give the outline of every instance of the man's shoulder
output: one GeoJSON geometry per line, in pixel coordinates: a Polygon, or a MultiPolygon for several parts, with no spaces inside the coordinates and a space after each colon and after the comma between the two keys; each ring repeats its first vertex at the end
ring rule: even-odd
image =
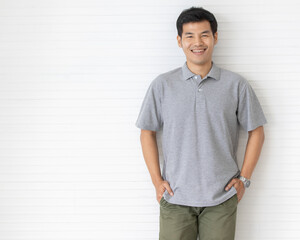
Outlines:
{"type": "Polygon", "coordinates": [[[218,66],[221,70],[223,77],[227,77],[242,81],[245,81],[246,80],[244,76],[243,76],[239,73],[228,69],[223,67],[218,66]]]}
{"type": "Polygon", "coordinates": [[[181,78],[182,76],[182,67],[178,67],[173,69],[172,69],[159,74],[154,80],[158,82],[162,82],[160,83],[167,81],[171,79],[177,78],[181,78]]]}
{"type": "Polygon", "coordinates": [[[228,82],[232,82],[237,83],[239,84],[237,85],[244,86],[248,83],[247,79],[244,76],[239,73],[228,69],[223,67],[217,66],[220,68],[221,72],[221,77],[228,82]]]}

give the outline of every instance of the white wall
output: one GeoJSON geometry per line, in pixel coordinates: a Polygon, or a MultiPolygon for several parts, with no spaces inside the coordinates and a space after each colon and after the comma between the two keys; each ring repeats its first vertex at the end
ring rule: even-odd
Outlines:
{"type": "MultiPolygon", "coordinates": [[[[139,130],[134,124],[148,85],[159,74],[182,65],[185,60],[182,50],[177,47],[175,22],[181,11],[192,6],[202,6],[215,14],[219,24],[219,40],[214,53],[214,61],[222,67],[238,72],[247,78],[255,90],[264,110],[268,123],[265,127],[266,139],[260,159],[252,176],[252,184],[239,204],[237,220],[236,240],[281,240],[300,239],[300,176],[299,151],[300,116],[299,71],[300,47],[299,0],[276,1],[266,0],[245,1],[233,0],[188,1],[170,0],[166,1],[116,0],[111,1],[81,0],[9,0],[0,0],[0,240],[67,240],[122,239],[153,240],[158,239],[159,205],[156,200],[155,191],[143,158],[139,138],[139,130]]],[[[241,166],[247,137],[245,132],[241,132],[238,158],[241,166]]]]}

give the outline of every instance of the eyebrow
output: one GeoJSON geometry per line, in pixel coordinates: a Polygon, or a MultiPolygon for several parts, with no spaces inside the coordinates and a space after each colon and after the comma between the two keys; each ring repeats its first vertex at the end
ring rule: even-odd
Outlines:
{"type": "MultiPolygon", "coordinates": [[[[206,31],[201,32],[201,34],[204,33],[210,33],[210,31],[208,30],[204,30],[206,31]]],[[[183,35],[194,34],[191,32],[187,32],[183,35]]]]}

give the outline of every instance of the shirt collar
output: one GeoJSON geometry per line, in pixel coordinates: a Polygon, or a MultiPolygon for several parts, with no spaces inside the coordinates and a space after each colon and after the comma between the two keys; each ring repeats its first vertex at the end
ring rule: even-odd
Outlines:
{"type": "MultiPolygon", "coordinates": [[[[216,80],[219,80],[220,78],[220,69],[212,60],[212,66],[208,74],[207,73],[207,77],[210,77],[216,80]]],[[[187,65],[187,61],[186,60],[182,67],[182,71],[184,80],[187,80],[196,75],[192,72],[190,70],[187,65]]]]}

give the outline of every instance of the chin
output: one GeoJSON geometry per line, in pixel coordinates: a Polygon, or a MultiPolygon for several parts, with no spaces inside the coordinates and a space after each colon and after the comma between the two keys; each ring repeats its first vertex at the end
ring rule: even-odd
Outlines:
{"type": "Polygon", "coordinates": [[[189,61],[196,65],[204,65],[210,62],[208,61],[189,61]]]}

